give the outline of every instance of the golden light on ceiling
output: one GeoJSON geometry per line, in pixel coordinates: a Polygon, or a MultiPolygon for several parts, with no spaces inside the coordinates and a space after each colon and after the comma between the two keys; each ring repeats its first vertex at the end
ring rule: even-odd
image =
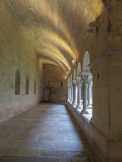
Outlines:
{"type": "Polygon", "coordinates": [[[43,54],[46,56],[44,57],[48,59],[49,58],[53,58],[51,60],[57,61],[59,64],[60,65],[61,64],[66,66],[68,71],[69,69],[70,71],[70,66],[66,59],[61,57],[63,56],[61,55],[60,55],[54,51],[54,52],[51,50],[46,48],[42,48],[44,49],[41,49],[41,51],[40,55],[44,55],[43,54]]]}
{"type": "Polygon", "coordinates": [[[41,37],[44,37],[44,41],[46,38],[46,42],[45,43],[48,41],[52,42],[57,45],[58,45],[63,48],[74,58],[76,58],[76,56],[75,55],[71,49],[71,48],[64,39],[63,39],[55,33],[53,31],[45,29],[42,28],[41,31],[42,35],[41,33],[41,37]]]}
{"type": "Polygon", "coordinates": [[[28,38],[29,42],[33,45],[34,50],[39,54],[40,58],[42,57],[42,62],[47,62],[59,66],[67,72],[71,70],[72,60],[76,61],[79,56],[81,55],[82,51],[82,45],[84,41],[85,37],[82,33],[86,31],[89,23],[95,20],[100,15],[102,11],[104,6],[101,0],[45,0],[0,0],[7,3],[11,12],[8,13],[21,27],[22,32],[25,37],[28,38]],[[79,32],[79,28],[80,30],[82,32],[79,32]]]}

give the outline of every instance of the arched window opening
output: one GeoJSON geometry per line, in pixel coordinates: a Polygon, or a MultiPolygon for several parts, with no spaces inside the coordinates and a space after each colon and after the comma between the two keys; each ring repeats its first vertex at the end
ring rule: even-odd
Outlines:
{"type": "Polygon", "coordinates": [[[70,85],[70,78],[69,76],[67,84],[68,90],[68,97],[67,101],[70,103],[71,98],[70,85]]]}
{"type": "Polygon", "coordinates": [[[80,113],[82,108],[83,107],[82,104],[82,86],[81,73],[81,63],[79,62],[77,66],[77,109],[80,113]]]}
{"type": "Polygon", "coordinates": [[[36,94],[36,79],[34,82],[34,94],[36,94]]]}
{"type": "Polygon", "coordinates": [[[61,80],[61,87],[63,87],[63,82],[61,80]]]}
{"type": "Polygon", "coordinates": [[[77,106],[78,102],[77,103],[78,99],[78,84],[76,82],[75,89],[75,106],[77,106]]]}
{"type": "Polygon", "coordinates": [[[29,76],[26,76],[26,94],[29,94],[29,76]]]}
{"type": "Polygon", "coordinates": [[[87,51],[86,50],[83,60],[82,74],[83,86],[83,108],[82,113],[85,114],[90,114],[90,112],[92,116],[92,109],[93,105],[92,96],[93,88],[92,73],[91,74],[90,70],[89,66],[90,62],[89,52],[87,51]]]}
{"type": "Polygon", "coordinates": [[[73,84],[71,84],[71,104],[73,104],[73,95],[74,97],[73,92],[74,94],[73,84]]]}
{"type": "Polygon", "coordinates": [[[15,74],[15,95],[19,95],[20,93],[20,71],[18,69],[15,74]]]}
{"type": "Polygon", "coordinates": [[[68,85],[67,83],[68,87],[68,102],[71,104],[73,101],[73,95],[72,82],[72,74],[71,74],[68,80],[68,85]]]}
{"type": "Polygon", "coordinates": [[[73,107],[76,107],[77,105],[77,91],[78,91],[76,79],[77,72],[75,68],[74,70],[73,77],[73,107]]]}
{"type": "Polygon", "coordinates": [[[89,66],[90,62],[90,58],[89,53],[87,50],[84,55],[83,61],[82,72],[89,74],[91,73],[90,70],[89,66]]]}

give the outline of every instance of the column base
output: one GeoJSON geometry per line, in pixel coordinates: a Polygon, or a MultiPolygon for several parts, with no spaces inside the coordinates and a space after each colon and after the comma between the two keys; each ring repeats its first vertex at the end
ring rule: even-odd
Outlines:
{"type": "Polygon", "coordinates": [[[83,107],[80,103],[76,108],[77,112],[80,114],[83,108],[83,107]]]}
{"type": "Polygon", "coordinates": [[[73,107],[76,108],[77,107],[77,103],[73,103],[73,107]]]}
{"type": "Polygon", "coordinates": [[[89,114],[88,110],[86,109],[84,110],[83,111],[82,109],[81,114],[89,114]]]}
{"type": "Polygon", "coordinates": [[[73,102],[70,100],[69,104],[70,103],[72,106],[73,102]]]}
{"type": "Polygon", "coordinates": [[[88,109],[92,109],[92,108],[89,104],[88,109]]]}
{"type": "Polygon", "coordinates": [[[70,100],[69,99],[66,101],[70,103],[70,100]]]}
{"type": "Polygon", "coordinates": [[[78,109],[82,109],[82,104],[78,104],[76,108],[78,109]]]}

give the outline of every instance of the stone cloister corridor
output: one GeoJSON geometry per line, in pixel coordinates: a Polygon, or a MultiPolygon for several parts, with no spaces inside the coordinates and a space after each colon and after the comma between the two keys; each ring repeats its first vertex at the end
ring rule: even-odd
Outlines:
{"type": "Polygon", "coordinates": [[[0,0],[0,162],[49,162],[83,162],[122,162],[122,0],[0,0]]]}
{"type": "Polygon", "coordinates": [[[47,104],[42,104],[37,106],[1,125],[0,126],[0,157],[0,162],[72,162],[94,162],[98,160],[91,151],[87,143],[87,141],[82,132],[80,128],[74,119],[68,111],[64,105],[51,104],[45,103],[47,104]]]}

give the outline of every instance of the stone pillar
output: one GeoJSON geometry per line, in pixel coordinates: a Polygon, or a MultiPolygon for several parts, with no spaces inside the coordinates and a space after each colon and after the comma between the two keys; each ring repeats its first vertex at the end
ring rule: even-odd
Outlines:
{"type": "Polygon", "coordinates": [[[92,84],[91,80],[88,84],[88,106],[91,107],[92,101],[92,84]]]}
{"type": "Polygon", "coordinates": [[[75,107],[77,107],[78,101],[78,83],[76,81],[75,88],[75,107]]]}
{"type": "Polygon", "coordinates": [[[68,86],[68,102],[70,102],[70,86],[68,86]]]}
{"type": "Polygon", "coordinates": [[[83,87],[81,83],[81,104],[83,104],[83,87]]]}
{"type": "Polygon", "coordinates": [[[67,94],[67,101],[69,101],[69,87],[68,85],[67,94]]]}
{"type": "Polygon", "coordinates": [[[71,90],[71,104],[73,104],[73,99],[74,97],[73,98],[74,94],[73,96],[74,92],[73,93],[74,90],[73,85],[72,83],[71,90]]]}
{"type": "Polygon", "coordinates": [[[69,102],[71,102],[71,86],[69,86],[69,102]]]}
{"type": "Polygon", "coordinates": [[[76,107],[77,103],[76,98],[76,87],[77,89],[76,84],[75,82],[73,85],[73,107],[76,107]]]}
{"type": "Polygon", "coordinates": [[[81,113],[84,114],[88,114],[88,109],[87,111],[88,106],[87,97],[87,92],[88,88],[87,90],[88,86],[88,77],[89,76],[85,75],[83,77],[82,75],[83,81],[83,109],[81,113]]]}
{"type": "Polygon", "coordinates": [[[81,109],[82,105],[81,96],[82,95],[81,92],[81,79],[79,79],[78,82],[78,92],[77,105],[77,109],[81,109]]]}
{"type": "Polygon", "coordinates": [[[78,85],[77,96],[77,108],[79,104],[80,97],[79,94],[80,96],[79,91],[80,91],[79,87],[79,83],[78,81],[78,85]]]}

